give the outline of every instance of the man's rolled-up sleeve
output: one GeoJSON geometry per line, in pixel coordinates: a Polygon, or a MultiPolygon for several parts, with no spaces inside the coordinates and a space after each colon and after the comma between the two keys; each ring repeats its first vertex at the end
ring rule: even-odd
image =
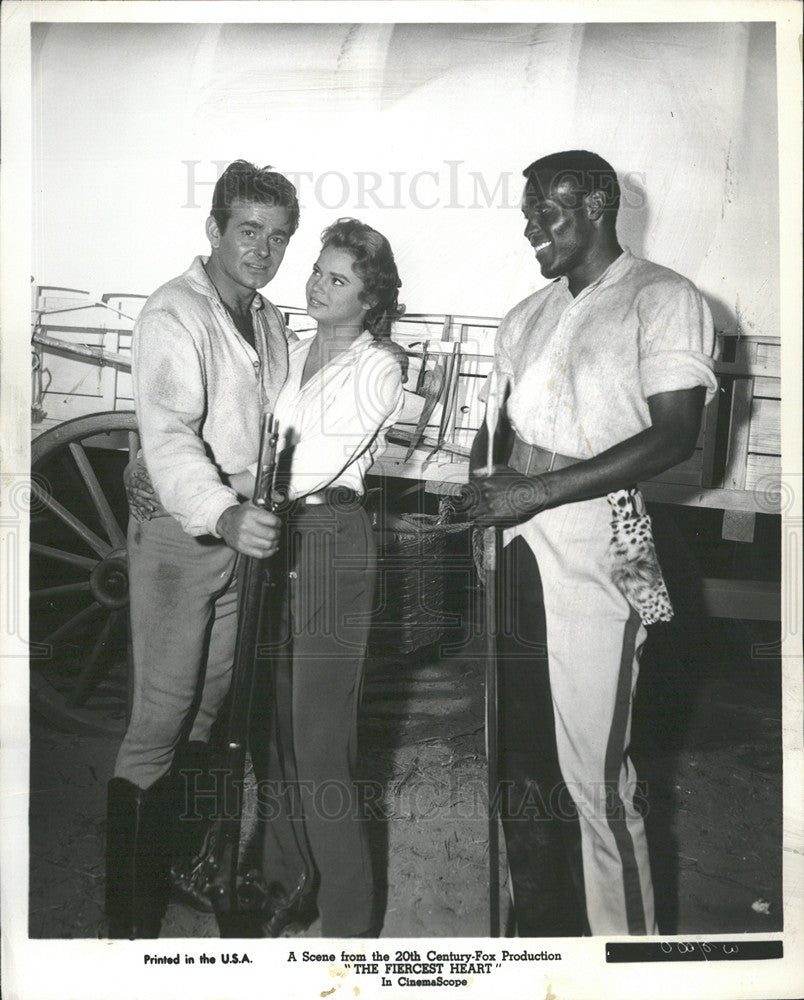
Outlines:
{"type": "Polygon", "coordinates": [[[706,402],[710,401],[719,388],[713,370],[714,329],[711,313],[700,292],[689,281],[672,289],[672,293],[642,303],[641,313],[640,372],[643,393],[646,399],[659,393],[692,388],[702,384],[706,389],[706,402]]]}
{"type": "Polygon", "coordinates": [[[216,526],[222,512],[238,502],[235,492],[222,482],[218,469],[208,454],[200,433],[206,410],[206,398],[203,362],[193,337],[175,316],[166,310],[155,310],[140,318],[134,333],[132,360],[135,402],[145,462],[161,503],[168,512],[178,520],[184,530],[191,535],[217,534],[216,526]]]}

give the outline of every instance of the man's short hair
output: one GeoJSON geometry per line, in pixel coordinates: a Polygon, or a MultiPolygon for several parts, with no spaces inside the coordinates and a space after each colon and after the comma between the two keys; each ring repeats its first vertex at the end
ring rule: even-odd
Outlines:
{"type": "MultiPolygon", "coordinates": [[[[620,201],[620,185],[615,171],[607,161],[595,153],[585,150],[568,150],[547,155],[534,161],[522,172],[529,184],[541,192],[539,175],[549,178],[551,184],[558,180],[571,179],[578,190],[587,195],[597,190],[602,191],[606,198],[606,215],[613,220],[616,216],[620,201]]],[[[547,191],[541,193],[546,195],[547,191]]]]}
{"type": "Polygon", "coordinates": [[[234,204],[238,202],[249,202],[288,208],[289,213],[290,236],[298,227],[300,212],[296,189],[288,179],[268,166],[260,168],[244,160],[236,160],[229,165],[216,183],[213,193],[211,213],[221,233],[225,232],[234,204]]]}

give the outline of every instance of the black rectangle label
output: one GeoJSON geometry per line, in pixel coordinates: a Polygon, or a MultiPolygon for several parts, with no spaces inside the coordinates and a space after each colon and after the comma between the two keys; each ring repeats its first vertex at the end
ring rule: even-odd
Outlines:
{"type": "Polygon", "coordinates": [[[606,963],[717,961],[730,960],[756,960],[779,959],[783,957],[783,942],[779,940],[736,940],[732,941],[676,941],[654,942],[619,942],[606,944],[606,963]]]}

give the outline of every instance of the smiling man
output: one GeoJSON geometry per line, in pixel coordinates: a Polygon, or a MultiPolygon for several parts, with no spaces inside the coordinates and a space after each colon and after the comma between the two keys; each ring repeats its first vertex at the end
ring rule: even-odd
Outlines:
{"type": "MultiPolygon", "coordinates": [[[[181,856],[184,837],[178,837],[177,774],[182,767],[204,771],[209,767],[208,737],[230,685],[237,622],[236,555],[267,557],[278,549],[279,521],[274,514],[240,501],[226,478],[257,461],[261,412],[271,409],[289,370],[286,332],[279,311],[257,292],[275,276],[300,217],[295,188],[283,175],[236,160],[217,181],[206,231],[212,249],[208,258],[197,256],[187,271],[158,289],[146,302],[134,328],[132,359],[134,394],[144,460],[159,502],[147,520],[130,519],[128,541],[134,680],[132,714],[108,789],[106,905],[110,937],[157,937],[167,892],[169,859],[181,856]]],[[[199,821],[184,824],[184,830],[203,831],[199,821]]]]}
{"type": "Polygon", "coordinates": [[[495,348],[495,373],[511,390],[494,450],[499,462],[492,476],[482,476],[487,442],[484,428],[474,442],[470,464],[477,485],[474,515],[479,524],[505,526],[500,574],[504,629],[499,648],[499,687],[501,806],[519,936],[655,933],[654,901],[644,826],[637,799],[636,775],[628,755],[632,702],[647,624],[672,614],[636,484],[686,459],[695,448],[704,401],[717,390],[711,360],[714,336],[710,312],[697,288],[676,272],[637,258],[619,245],[615,226],[621,193],[614,168],[595,153],[575,150],[545,156],[528,166],[522,206],[526,235],[547,285],[516,306],[501,322],[495,348]]]}

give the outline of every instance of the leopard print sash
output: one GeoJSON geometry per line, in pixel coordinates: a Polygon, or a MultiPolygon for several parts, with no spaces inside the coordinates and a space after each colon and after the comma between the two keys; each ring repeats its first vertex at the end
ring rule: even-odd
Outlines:
{"type": "Polygon", "coordinates": [[[608,550],[611,563],[611,575],[615,585],[638,613],[644,626],[672,619],[674,613],[655,549],[650,517],[645,508],[644,499],[637,486],[608,494],[607,498],[613,513],[611,524],[612,532],[608,550]]]}

